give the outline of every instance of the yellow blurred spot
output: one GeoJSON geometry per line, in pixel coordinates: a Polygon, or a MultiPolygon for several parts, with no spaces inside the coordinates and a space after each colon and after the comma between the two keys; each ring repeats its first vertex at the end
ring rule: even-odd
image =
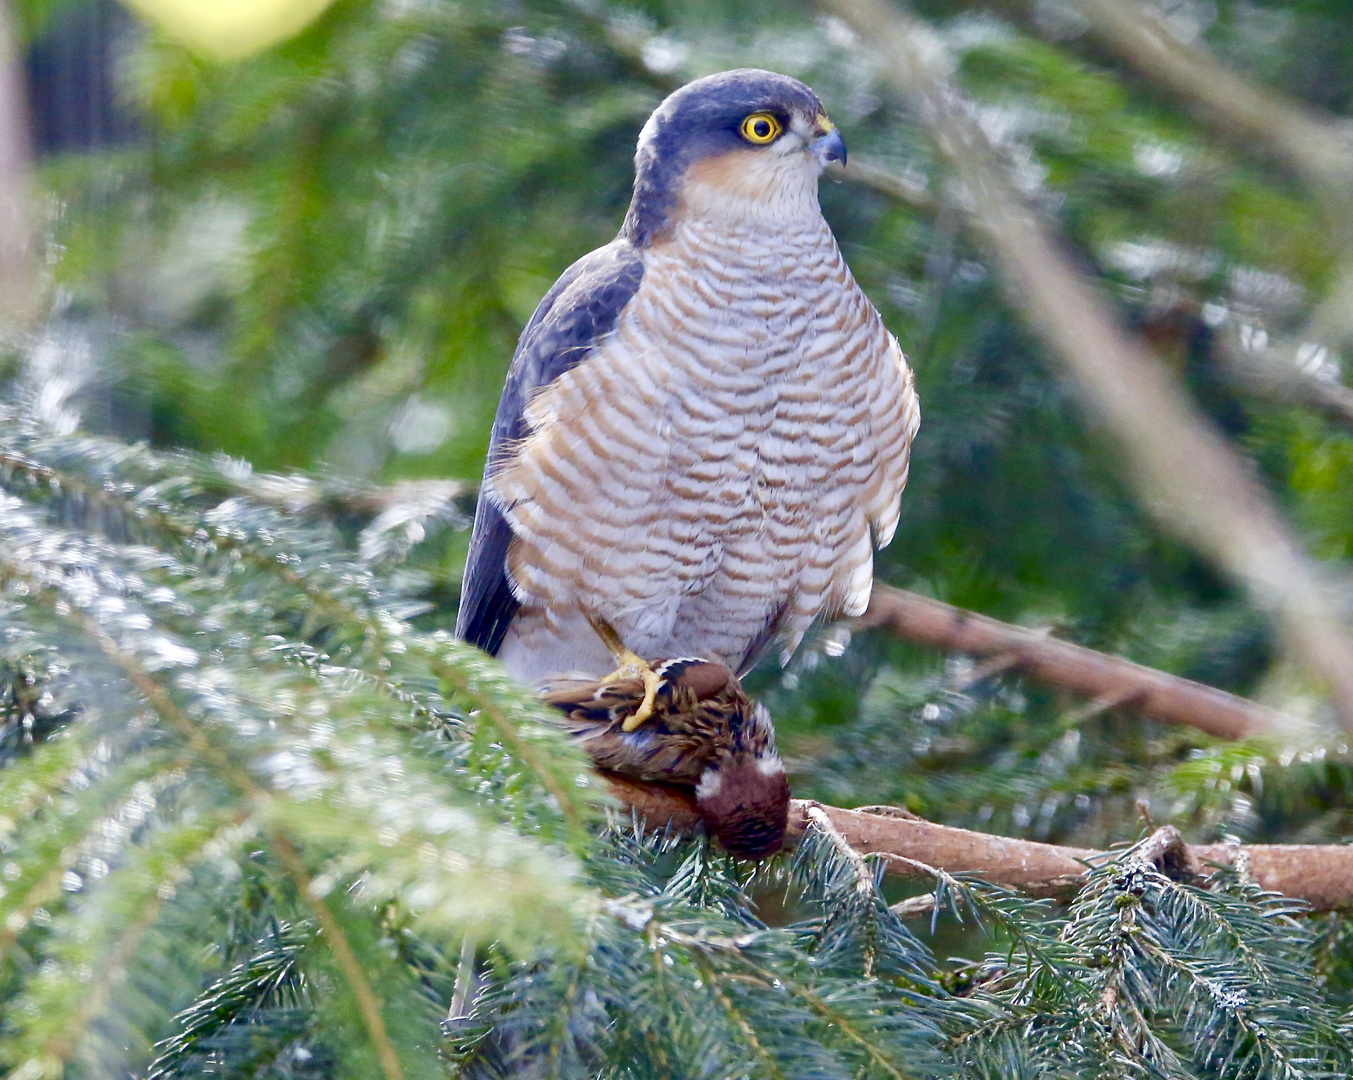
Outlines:
{"type": "Polygon", "coordinates": [[[130,7],[157,25],[169,35],[198,52],[216,60],[235,60],[243,58],[295,35],[316,19],[333,0],[124,0],[130,7]]]}

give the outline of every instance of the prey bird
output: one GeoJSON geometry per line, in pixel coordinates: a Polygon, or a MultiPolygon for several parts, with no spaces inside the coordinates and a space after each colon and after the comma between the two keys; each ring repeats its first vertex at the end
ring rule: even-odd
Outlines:
{"type": "Polygon", "coordinates": [[[646,689],[630,727],[655,714],[657,679],[640,657],[700,657],[742,675],[774,644],[786,663],[815,619],[863,614],[873,583],[873,550],[893,538],[919,413],[913,378],[901,351],[847,267],[818,203],[818,177],[828,165],[846,163],[846,144],[807,85],[783,75],[748,69],[708,76],[673,92],[651,115],[638,138],[633,199],[617,239],[572,264],[545,296],[521,335],[497,412],[462,588],[457,635],[499,657],[509,673],[536,687],[564,672],[599,679],[615,665],[607,647],[588,627],[601,619],[624,642],[620,676],[641,678],[646,689]]]}
{"type": "Polygon", "coordinates": [[[647,666],[657,678],[650,717],[638,730],[626,730],[625,723],[645,701],[645,680],[634,674],[611,682],[568,677],[546,683],[542,698],[563,712],[568,729],[600,768],[642,781],[655,781],[693,788],[697,808],[708,830],[734,855],[759,859],[778,851],[784,840],[790,794],[784,768],[775,747],[774,732],[767,709],[747,696],[734,674],[722,664],[697,658],[658,659],[647,666]]]}

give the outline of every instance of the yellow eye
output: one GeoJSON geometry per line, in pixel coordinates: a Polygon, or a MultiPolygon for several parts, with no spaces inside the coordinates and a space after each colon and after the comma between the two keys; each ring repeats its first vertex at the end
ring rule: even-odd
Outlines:
{"type": "Polygon", "coordinates": [[[774,116],[763,112],[758,112],[750,115],[743,120],[740,129],[742,135],[747,141],[757,145],[763,145],[772,141],[781,132],[781,126],[774,116]]]}

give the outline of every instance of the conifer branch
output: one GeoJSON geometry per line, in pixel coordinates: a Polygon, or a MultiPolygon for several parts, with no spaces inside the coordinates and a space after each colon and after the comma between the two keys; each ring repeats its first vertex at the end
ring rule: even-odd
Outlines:
{"type": "MultiPolygon", "coordinates": [[[[354,996],[386,1080],[404,1080],[403,1070],[380,1011],[380,1005],[351,945],[338,922],[314,888],[310,875],[289,837],[278,828],[268,834],[271,846],[315,917],[354,996]]],[[[93,618],[70,615],[156,711],[185,737],[194,750],[257,808],[272,798],[248,773],[208,739],[203,731],[176,703],[162,685],[131,656],[122,650],[93,618]]]]}
{"type": "Polygon", "coordinates": [[[875,875],[859,852],[846,840],[820,805],[813,803],[807,803],[804,816],[828,837],[836,850],[850,865],[855,875],[857,891],[863,894],[873,893],[875,875]]]}
{"type": "Polygon", "coordinates": [[[859,1030],[849,1017],[833,1007],[827,998],[806,986],[764,970],[759,970],[759,975],[768,985],[772,985],[778,980],[826,1023],[839,1031],[850,1041],[856,1044],[872,1062],[895,1080],[904,1080],[905,1075],[895,1062],[872,1040],[859,1030]]]}
{"type": "Polygon", "coordinates": [[[121,800],[110,813],[59,815],[52,825],[53,835],[44,838],[51,844],[60,845],[59,854],[35,880],[28,881],[21,862],[15,861],[20,873],[0,900],[0,957],[8,954],[37,913],[61,894],[63,878],[105,836],[107,824],[116,820],[128,803],[143,797],[142,787],[159,781],[161,786],[182,778],[184,761],[163,762],[153,760],[149,762],[130,761],[123,764],[112,781],[104,786],[114,789],[110,794],[119,795],[129,791],[131,795],[121,800]]]}
{"type": "MultiPolygon", "coordinates": [[[[403,1070],[381,1013],[380,1004],[352,947],[336,918],[316,891],[308,870],[289,838],[280,828],[269,832],[270,845],[293,881],[324,935],[331,951],[354,996],[386,1080],[404,1080],[403,1070]]],[[[265,804],[271,796],[255,783],[249,774],[209,741],[199,727],[176,704],[162,686],[131,657],[127,655],[91,620],[83,620],[87,632],[111,659],[115,660],[135,687],[144,695],[160,715],[183,733],[193,747],[255,805],[265,804]]]]}
{"type": "Polygon", "coordinates": [[[193,835],[192,850],[176,854],[151,888],[146,890],[147,901],[135,920],[122,929],[114,950],[103,956],[90,986],[83,995],[78,1013],[68,1018],[63,1030],[45,1046],[46,1053],[58,1061],[66,1062],[78,1044],[79,1037],[90,1022],[102,1013],[117,982],[136,956],[143,937],[157,921],[165,902],[172,894],[174,886],[189,872],[192,857],[198,854],[224,830],[236,828],[242,821],[242,815],[232,813],[216,826],[206,823],[189,827],[186,831],[193,835]]]}
{"type": "Polygon", "coordinates": [[[243,819],[241,812],[225,811],[160,834],[156,848],[141,850],[133,864],[116,872],[104,888],[113,898],[72,916],[79,927],[57,951],[58,960],[27,990],[27,1007],[13,1012],[17,1037],[6,1049],[10,1055],[27,1050],[29,1061],[43,1066],[31,1075],[56,1075],[77,1051],[89,1026],[106,1012],[114,988],[121,982],[137,958],[141,942],[158,920],[165,904],[191,872],[194,864],[226,835],[236,833],[243,819]],[[91,942],[108,946],[97,953],[97,963],[89,966],[83,957],[91,942]]]}
{"type": "Polygon", "coordinates": [[[299,923],[273,921],[268,931],[242,961],[213,981],[189,1008],[179,1015],[180,1031],[156,1044],[159,1055],[144,1072],[144,1080],[173,1080],[182,1075],[179,1065],[188,1057],[201,1054],[220,1031],[223,1023],[227,1028],[239,1022],[239,1009],[305,1007],[310,998],[299,962],[300,953],[314,938],[313,925],[307,921],[299,923]]]}
{"type": "Polygon", "coordinates": [[[702,950],[694,949],[692,953],[693,961],[717,1001],[742,1036],[744,1041],[756,1056],[772,1080],[785,1080],[775,1061],[757,1035],[755,1030],[745,1015],[729,997],[720,984],[719,975],[702,950]]]}
{"type": "Polygon", "coordinates": [[[690,949],[695,954],[717,952],[727,957],[743,974],[767,987],[781,987],[804,1004],[808,1009],[858,1047],[872,1062],[895,1080],[904,1080],[905,1075],[887,1052],[867,1036],[841,1009],[835,1008],[829,998],[809,985],[801,984],[786,973],[768,970],[754,961],[740,941],[689,934],[670,924],[660,926],[663,936],[690,949]]]}
{"type": "Polygon", "coordinates": [[[600,913],[594,910],[589,916],[581,938],[581,948],[569,958],[569,971],[567,984],[562,997],[563,1007],[550,1018],[547,1055],[550,1067],[549,1076],[554,1080],[559,1080],[561,1073],[563,1042],[567,1038],[572,1009],[576,1006],[579,989],[584,979],[585,970],[599,931],[600,913]]]}
{"type": "Polygon", "coordinates": [[[364,484],[344,484],[331,477],[317,477],[301,473],[250,473],[221,484],[235,493],[260,504],[273,506],[293,515],[352,516],[359,518],[375,518],[408,505],[443,514],[451,512],[458,501],[474,494],[477,486],[458,480],[426,479],[404,479],[388,485],[364,484]]]}
{"type": "MultiPolygon", "coordinates": [[[[386,674],[391,639],[403,626],[391,613],[366,605],[364,594],[345,595],[295,560],[279,559],[275,551],[263,550],[238,528],[212,528],[208,532],[214,550],[233,553],[253,568],[301,591],[313,607],[337,622],[348,622],[362,630],[371,662],[366,670],[354,670],[354,677],[371,680],[386,693],[399,699],[405,696],[386,674]]],[[[96,483],[78,473],[35,460],[25,454],[0,448],[0,469],[16,472],[49,491],[77,492],[86,499],[152,525],[193,550],[203,542],[202,522],[96,483]]],[[[576,850],[586,842],[587,791],[573,783],[572,758],[548,758],[520,728],[527,715],[485,703],[477,714],[495,729],[503,745],[539,777],[542,785],[557,802],[576,850]]],[[[281,493],[305,488],[302,476],[233,477],[227,472],[207,470],[191,456],[140,452],[137,459],[152,475],[188,473],[201,489],[239,491],[243,496],[270,506],[286,500],[281,493]],[[261,496],[253,481],[262,481],[261,496]]],[[[481,691],[496,689],[501,697],[526,702],[519,690],[484,666],[482,655],[466,648],[458,657],[446,646],[424,648],[433,672],[459,692],[475,697],[481,691]]],[[[375,509],[389,515],[405,504],[407,485],[361,487],[361,501],[347,506],[353,513],[375,509]]],[[[414,485],[427,516],[445,515],[451,499],[469,488],[457,482],[414,485]]],[[[319,493],[332,490],[327,483],[312,479],[308,507],[318,506],[319,493]]],[[[131,448],[84,439],[82,445],[107,445],[127,457],[131,448]]],[[[155,681],[143,686],[132,679],[140,692],[149,693],[155,681]]],[[[323,576],[329,576],[327,559],[323,576]]]]}
{"type": "Polygon", "coordinates": [[[387,1030],[381,1006],[352,945],[338,920],[316,888],[305,863],[288,837],[280,829],[270,832],[270,844],[290,877],[295,882],[304,902],[315,919],[356,1001],[386,1080],[404,1080],[404,1071],[397,1052],[387,1030]]]}
{"type": "Polygon", "coordinates": [[[432,662],[434,672],[458,691],[467,694],[481,702],[475,715],[490,725],[518,758],[531,769],[547,792],[554,798],[568,826],[575,845],[586,843],[586,817],[587,799],[585,790],[567,783],[558,764],[547,761],[538,748],[522,733],[515,717],[497,705],[487,691],[491,686],[517,697],[505,676],[496,676],[486,667],[473,674],[443,658],[434,656],[432,662]]]}
{"type": "MultiPolygon", "coordinates": [[[[936,874],[976,874],[995,884],[1011,886],[1037,896],[1066,897],[1077,892],[1090,865],[1114,856],[1115,852],[1042,843],[935,824],[919,818],[847,809],[796,799],[791,804],[786,844],[796,845],[817,815],[827,820],[843,842],[860,855],[883,854],[893,875],[908,877],[936,874]]],[[[1187,858],[1206,877],[1218,867],[1233,867],[1247,860],[1254,880],[1261,888],[1305,901],[1315,910],[1335,910],[1353,906],[1353,845],[1241,845],[1215,844],[1187,844],[1187,858]]],[[[695,829],[701,821],[693,799],[681,788],[637,782],[609,774],[606,779],[611,794],[651,828],[670,822],[675,829],[695,829]]]]}

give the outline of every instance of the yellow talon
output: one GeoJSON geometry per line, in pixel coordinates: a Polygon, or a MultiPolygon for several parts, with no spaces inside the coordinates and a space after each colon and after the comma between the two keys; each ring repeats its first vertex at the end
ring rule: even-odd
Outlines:
{"type": "Polygon", "coordinates": [[[648,663],[624,645],[615,629],[607,621],[589,616],[589,622],[617,661],[617,669],[601,681],[607,683],[639,678],[644,686],[644,695],[639,707],[622,722],[622,732],[632,732],[653,714],[661,678],[648,663]]]}
{"type": "Polygon", "coordinates": [[[657,690],[661,681],[660,676],[646,664],[637,673],[641,678],[644,685],[644,696],[638,708],[622,724],[622,731],[627,732],[633,731],[652,715],[654,710],[657,690]]]}

